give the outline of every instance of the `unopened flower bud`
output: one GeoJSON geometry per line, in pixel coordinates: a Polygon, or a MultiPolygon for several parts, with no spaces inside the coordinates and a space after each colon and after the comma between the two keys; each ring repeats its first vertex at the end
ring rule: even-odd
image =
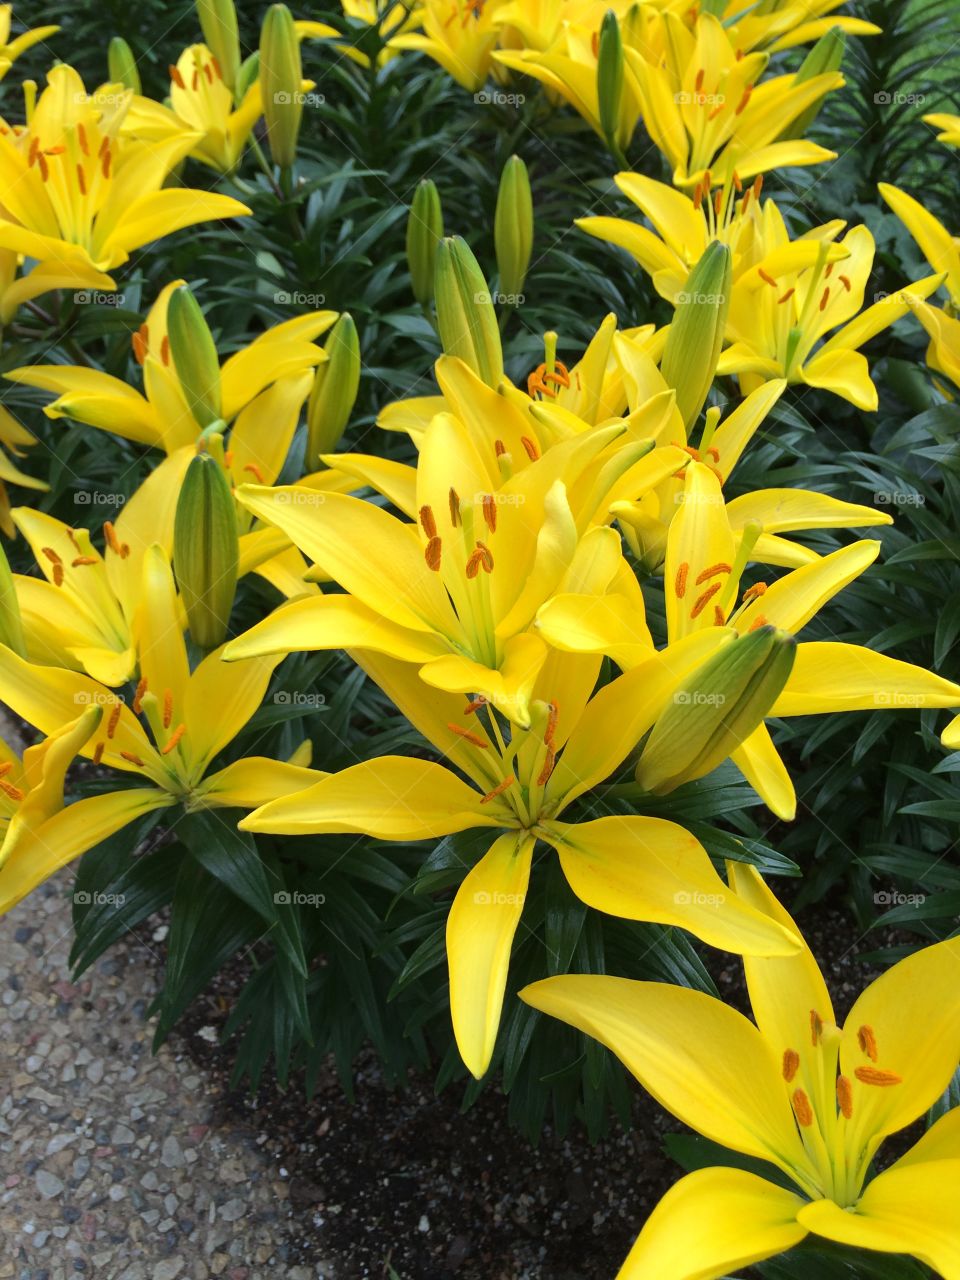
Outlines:
{"type": "Polygon", "coordinates": [[[15,585],[6,555],[0,545],[0,642],[22,657],[26,657],[26,648],[21,616],[15,585]]]}
{"type": "Polygon", "coordinates": [[[108,71],[110,82],[114,84],[122,84],[137,94],[141,94],[141,82],[134,55],[128,43],[122,37],[116,36],[111,39],[108,48],[108,71]]]}
{"type": "Polygon", "coordinates": [[[447,237],[438,242],[435,277],[435,292],[438,328],[444,353],[462,359],[489,387],[497,387],[503,376],[503,361],[499,330],[489,289],[476,259],[464,240],[459,237],[447,237]]]}
{"type": "Polygon", "coordinates": [[[239,553],[238,532],[235,502],[225,470],[210,453],[202,452],[192,459],[185,474],[176,509],[174,528],[174,571],[186,612],[191,638],[202,649],[212,649],[224,641],[236,589],[239,553]]]}
{"type": "Polygon", "coordinates": [[[216,59],[224,83],[231,91],[236,88],[240,64],[240,48],[237,15],[233,0],[196,0],[196,7],[205,43],[216,59]]]}
{"type": "MultiPolygon", "coordinates": [[[[841,66],[846,46],[846,35],[838,26],[826,32],[810,50],[794,77],[794,86],[799,85],[817,76],[838,72],[841,66]]],[[[782,140],[803,138],[819,113],[830,88],[829,82],[824,82],[824,93],[778,135],[782,140]]]]}
{"type": "Polygon", "coordinates": [[[308,433],[308,465],[317,466],[321,455],[333,451],[338,443],[348,422],[357,396],[361,364],[359,342],[355,324],[350,314],[344,311],[340,316],[330,332],[324,347],[327,359],[317,366],[307,411],[308,433]]]}
{"type": "Polygon", "coordinates": [[[613,151],[617,151],[630,140],[620,137],[620,111],[624,85],[624,52],[619,22],[616,13],[608,9],[601,24],[598,47],[597,79],[598,112],[602,134],[613,151]]]}
{"type": "Polygon", "coordinates": [[[516,298],[522,291],[533,248],[533,207],[528,171],[522,159],[514,155],[507,160],[501,175],[495,214],[494,233],[500,293],[516,298]]]}
{"type": "Polygon", "coordinates": [[[290,10],[283,4],[274,4],[268,10],[261,29],[259,73],[264,115],[270,152],[275,164],[284,169],[290,169],[294,165],[303,106],[300,42],[290,10]]]}
{"type": "Polygon", "coordinates": [[[661,361],[661,373],[668,386],[675,389],[677,407],[688,430],[696,422],[713,381],[723,341],[730,294],[732,273],[730,248],[718,241],[713,241],[690,271],[684,289],[680,292],[661,361]]]}
{"type": "Polygon", "coordinates": [[[188,405],[199,426],[204,429],[221,416],[221,397],[219,357],[210,329],[194,296],[185,284],[172,291],[167,308],[167,326],[171,358],[188,405]]]}
{"type": "Polygon", "coordinates": [[[423,179],[416,189],[407,220],[406,242],[407,260],[414,296],[421,306],[427,306],[434,296],[434,273],[438,242],[443,238],[443,215],[438,191],[432,179],[423,179]]]}

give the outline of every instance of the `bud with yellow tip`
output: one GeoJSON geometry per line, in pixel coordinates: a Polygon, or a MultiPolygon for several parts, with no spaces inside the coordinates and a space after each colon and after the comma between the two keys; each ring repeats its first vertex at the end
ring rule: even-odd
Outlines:
{"type": "Polygon", "coordinates": [[[288,171],[294,165],[303,107],[300,41],[291,12],[285,4],[274,4],[268,10],[261,29],[259,74],[264,115],[270,152],[275,164],[288,171]]]}
{"type": "Polygon", "coordinates": [[[187,615],[191,637],[200,648],[209,650],[221,644],[225,638],[236,589],[239,555],[238,529],[235,502],[225,470],[213,456],[203,451],[192,459],[185,474],[176,509],[174,527],[174,572],[187,615]]]}
{"type": "Polygon", "coordinates": [[[324,347],[327,359],[317,367],[307,410],[308,437],[307,452],[308,466],[318,466],[320,456],[334,450],[346,427],[357,396],[361,364],[359,342],[356,327],[351,315],[344,311],[331,330],[324,347]]]}
{"type": "Polygon", "coordinates": [[[675,389],[677,407],[688,430],[695,422],[704,404],[714,378],[723,341],[731,290],[732,262],[730,248],[718,241],[713,241],[690,271],[684,289],[679,293],[674,317],[669,329],[661,362],[661,373],[668,386],[675,389]]]}
{"type": "Polygon", "coordinates": [[[792,636],[771,626],[765,626],[731,639],[684,681],[657,720],[647,740],[636,769],[637,782],[646,790],[660,795],[706,775],[736,751],[761,723],[781,692],[791,672],[795,658],[796,642],[792,636]]]}
{"type": "Polygon", "coordinates": [[[435,295],[438,327],[444,354],[461,358],[487,386],[495,388],[503,378],[503,358],[499,331],[490,292],[475,256],[462,238],[457,236],[440,239],[437,248],[435,279],[435,295]]]}
{"type": "Polygon", "coordinates": [[[5,552],[0,545],[0,642],[22,657],[26,657],[26,647],[21,615],[14,581],[5,552]]]}
{"type": "Polygon", "coordinates": [[[211,332],[200,307],[188,286],[182,284],[171,293],[167,310],[167,327],[172,361],[190,410],[201,428],[205,428],[221,417],[221,397],[219,357],[211,332]]]}
{"type": "Polygon", "coordinates": [[[533,207],[529,177],[526,165],[520,157],[514,155],[507,160],[501,175],[495,214],[494,233],[500,293],[515,299],[521,295],[533,248],[533,207]]]}
{"type": "Polygon", "coordinates": [[[619,159],[622,155],[622,147],[629,141],[620,137],[620,117],[624,86],[624,55],[622,37],[617,16],[613,10],[608,10],[601,23],[598,46],[597,63],[597,91],[599,120],[602,133],[612,153],[619,159]]]}

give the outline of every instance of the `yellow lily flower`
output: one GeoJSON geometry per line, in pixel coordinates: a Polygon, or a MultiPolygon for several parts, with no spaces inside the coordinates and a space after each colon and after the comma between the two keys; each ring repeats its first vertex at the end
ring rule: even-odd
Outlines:
{"type": "MultiPolygon", "coordinates": [[[[103,711],[98,731],[76,748],[80,754],[146,784],[98,796],[97,814],[115,830],[151,810],[182,804],[187,811],[216,807],[256,807],[317,780],[324,775],[304,766],[257,756],[245,757],[210,773],[211,762],[231,743],[260,705],[278,657],[257,658],[228,666],[221,661],[222,647],[213,651],[191,673],[180,626],[179,605],[167,555],[157,546],[143,556],[142,604],[137,623],[140,678],[130,705],[112,689],[85,674],[31,663],[0,645],[0,698],[18,715],[44,733],[53,735],[83,706],[103,711]]],[[[6,889],[0,872],[0,911],[14,903],[7,895],[23,896],[82,850],[53,846],[39,850],[6,889]]]]}
{"type": "MultiPolygon", "coordinates": [[[[698,692],[708,661],[735,638],[768,626],[795,636],[836,593],[871,565],[881,548],[878,541],[861,541],[796,568],[771,584],[757,583],[744,591],[739,606],[740,581],[760,525],[750,517],[753,495],[747,494],[725,507],[718,476],[705,464],[692,461],[686,470],[682,506],[668,528],[664,569],[664,588],[668,643],[663,653],[668,664],[672,647],[698,634],[708,646],[701,670],[680,682],[653,712],[650,724],[679,699],[695,708],[703,701],[705,724],[715,703],[698,692]]],[[[904,707],[960,707],[960,686],[915,666],[857,645],[837,642],[798,643],[792,670],[772,704],[753,706],[749,721],[738,727],[738,747],[708,761],[711,770],[728,754],[771,810],[786,821],[793,818],[797,804],[792,782],[765,726],[765,717],[904,707]]],[[[649,632],[633,593],[620,595],[616,586],[600,600],[585,602],[581,596],[561,592],[538,610],[536,628],[552,646],[572,653],[607,653],[625,671],[648,660],[649,632]]],[[[785,490],[783,515],[793,529],[842,522],[826,495],[785,490]]],[[[637,771],[640,784],[661,773],[656,758],[642,757],[637,771]]]]}
{"type": "Polygon", "coordinates": [[[28,49],[56,34],[61,28],[57,25],[48,25],[27,30],[11,40],[11,24],[13,4],[0,4],[0,81],[4,78],[16,59],[28,49]]]}
{"type": "Polygon", "coordinates": [[[81,261],[62,262],[54,259],[46,262],[37,262],[22,275],[21,270],[25,262],[25,256],[12,250],[0,249],[0,327],[8,325],[22,304],[53,290],[66,289],[73,291],[111,291],[116,289],[116,281],[108,274],[98,271],[81,261]]]}
{"type": "MultiPolygon", "coordinates": [[[[604,780],[625,758],[645,721],[622,708],[636,705],[628,690],[661,685],[673,678],[657,657],[590,697],[600,660],[554,657],[540,673],[531,697],[530,728],[502,725],[481,698],[464,706],[463,698],[425,686],[409,663],[369,652],[353,655],[414,725],[470,782],[440,763],[391,755],[355,765],[298,794],[266,805],[242,820],[241,829],[289,834],[357,831],[385,840],[423,840],[482,826],[501,830],[488,851],[466,875],[451,906],[446,933],[453,1026],[460,1054],[478,1079],[490,1065],[500,1021],[513,938],[522,914],[536,842],[541,839],[556,850],[571,889],[586,904],[619,917],[679,925],[718,948],[764,954],[789,952],[796,946],[793,932],[745,907],[718,877],[704,849],[692,835],[670,822],[650,817],[614,816],[579,823],[560,821],[560,814],[576,799],[604,780]]],[[[701,645],[696,637],[673,656],[679,669],[701,645]]]]}
{"type": "MultiPolygon", "coordinates": [[[[531,42],[523,49],[500,49],[494,55],[495,63],[536,79],[556,95],[570,104],[602,139],[606,140],[600,117],[598,85],[599,26],[607,8],[622,16],[620,32],[625,51],[644,47],[650,38],[648,30],[653,12],[645,5],[633,6],[618,3],[604,6],[600,12],[588,5],[570,19],[561,23],[555,40],[545,47],[531,42]]],[[[617,121],[613,139],[620,151],[625,150],[634,134],[641,114],[642,102],[633,77],[625,74],[617,109],[617,121]]],[[[516,17],[515,6],[509,5],[503,12],[513,14],[514,29],[516,17]]]]}
{"type": "Polygon", "coordinates": [[[55,729],[43,741],[25,750],[22,759],[0,740],[0,915],[10,909],[38,883],[37,870],[43,868],[42,880],[149,809],[143,805],[144,792],[129,792],[123,805],[109,796],[91,796],[64,807],[64,785],[66,770],[82,746],[96,730],[104,711],[101,706],[88,705],[79,717],[55,729]]]}
{"type": "Polygon", "coordinates": [[[49,485],[21,471],[7,455],[6,450],[16,457],[23,457],[23,449],[37,444],[36,437],[19,423],[8,410],[0,406],[0,449],[0,530],[10,537],[15,536],[15,527],[12,519],[7,484],[16,484],[35,491],[48,491],[49,485]]]}
{"type": "Polygon", "coordinates": [[[941,131],[937,136],[937,140],[951,146],[960,146],[960,116],[944,113],[932,113],[922,117],[924,122],[941,131]]]}
{"type": "Polygon", "coordinates": [[[48,75],[48,86],[33,106],[28,102],[26,127],[4,125],[0,137],[0,178],[4,193],[0,214],[0,248],[45,261],[78,265],[104,273],[126,262],[131,251],[176,230],[205,221],[249,214],[249,208],[228,196],[185,188],[161,188],[168,174],[198,140],[199,134],[187,133],[152,145],[123,139],[121,128],[133,94],[115,85],[97,95],[88,95],[78,74],[70,67],[58,64],[48,75]]]}
{"type": "MultiPolygon", "coordinates": [[[[336,493],[321,494],[299,486],[271,489],[241,485],[237,499],[259,518],[274,525],[348,593],[316,596],[279,610],[227,647],[227,658],[329,648],[372,649],[416,665],[425,683],[452,692],[479,692],[523,728],[528,725],[530,692],[547,657],[546,643],[529,629],[538,608],[557,591],[578,586],[587,595],[602,594],[625,569],[619,539],[611,529],[587,526],[619,477],[649,445],[621,449],[609,465],[598,464],[598,455],[624,428],[598,429],[560,445],[504,482],[498,471],[502,453],[492,446],[483,452],[462,422],[446,414],[435,417],[425,436],[415,477],[415,524],[403,521],[368,501],[336,493]]],[[[409,488],[391,485],[392,468],[383,465],[371,478],[384,477],[388,493],[409,504],[409,488]]]]}
{"type": "Polygon", "coordinates": [[[205,44],[195,44],[184,50],[175,66],[170,66],[169,108],[140,95],[133,97],[123,125],[124,135],[154,142],[186,132],[195,137],[188,154],[220,173],[229,174],[236,169],[256,123],[262,113],[261,91],[258,77],[254,78],[236,109],[232,92],[224,83],[216,57],[205,44]]]}
{"type": "Polygon", "coordinates": [[[785,378],[790,384],[801,383],[831,391],[864,410],[875,411],[879,401],[867,361],[858,348],[911,310],[911,302],[924,299],[942,284],[943,275],[930,276],[861,310],[875,252],[874,238],[865,226],[853,227],[837,245],[831,243],[844,224],[835,222],[816,229],[798,242],[791,242],[780,212],[771,200],[763,208],[762,238],[755,245],[753,263],[734,283],[727,321],[727,334],[733,343],[720,355],[719,374],[738,374],[743,388],[748,391],[768,378],[785,378]]]}
{"type": "Polygon", "coordinates": [[[917,200],[903,191],[887,183],[879,183],[878,189],[884,200],[908,230],[934,271],[946,274],[945,284],[950,294],[952,306],[960,309],[960,245],[957,238],[951,235],[947,228],[917,200]]]}
{"type": "MultiPolygon", "coordinates": [[[[164,288],[132,340],[134,354],[143,371],[144,395],[122,380],[86,366],[52,365],[23,366],[5,375],[13,381],[55,393],[57,398],[43,410],[49,418],[67,417],[152,447],[162,448],[169,454],[187,445],[193,446],[206,425],[197,419],[171,358],[166,312],[172,292],[185,282],[176,280],[164,288]]],[[[235,422],[243,437],[255,433],[254,425],[267,414],[283,423],[283,435],[295,402],[297,413],[310,392],[312,369],[327,357],[314,340],[338,318],[335,311],[314,311],[273,326],[224,361],[220,368],[221,413],[225,424],[235,422]]],[[[243,459],[249,475],[257,479],[257,453],[243,459]]],[[[275,450],[265,431],[259,445],[264,454],[275,450]]]]}
{"type": "Polygon", "coordinates": [[[931,368],[947,377],[955,386],[960,387],[960,321],[944,309],[935,307],[926,302],[913,302],[911,309],[931,339],[926,354],[927,363],[931,368]]]}
{"type": "MultiPolygon", "coordinates": [[[[402,3],[383,3],[379,0],[341,0],[341,7],[346,17],[367,26],[378,26],[381,39],[389,41],[378,56],[378,66],[382,66],[397,56],[399,51],[391,47],[389,40],[404,33],[418,30],[423,18],[417,4],[408,7],[402,3]]],[[[370,67],[370,58],[353,43],[347,43],[350,36],[349,31],[337,47],[341,52],[359,65],[370,67]]]]}
{"type": "Polygon", "coordinates": [[[663,14],[665,54],[656,56],[658,46],[645,50],[625,46],[626,59],[635,81],[645,126],[651,139],[672,165],[674,185],[690,188],[703,181],[708,170],[717,186],[724,186],[736,172],[742,180],[775,168],[809,165],[836,158],[836,154],[805,140],[778,140],[799,116],[828,92],[844,85],[843,76],[834,71],[798,82],[795,75],[776,76],[759,83],[768,63],[767,54],[753,52],[741,56],[722,24],[714,15],[701,12],[692,33],[674,13],[663,14]]]}
{"type": "MultiPolygon", "coordinates": [[[[723,24],[737,48],[745,52],[762,49],[773,53],[816,41],[829,31],[838,29],[848,34],[862,36],[881,34],[881,28],[865,20],[832,14],[844,0],[771,0],[761,5],[743,6],[739,0],[727,0],[724,7],[711,6],[711,10],[723,24]]],[[[657,7],[669,10],[690,22],[698,12],[698,7],[689,5],[686,0],[653,0],[657,7]]]]}
{"type": "Polygon", "coordinates": [[[475,92],[482,87],[490,71],[493,52],[498,36],[496,14],[503,0],[423,0],[418,8],[423,30],[406,32],[395,36],[389,42],[392,49],[399,50],[408,49],[422,52],[439,64],[457,83],[470,92],[475,92]]]}
{"type": "MultiPolygon", "coordinates": [[[[960,1022],[956,1015],[956,986],[960,963],[960,938],[919,950],[892,967],[862,992],[841,1027],[823,977],[807,946],[792,955],[743,959],[754,1022],[708,994],[667,984],[591,975],[556,976],[533,984],[519,993],[525,1002],[605,1043],[665,1109],[712,1141],[777,1168],[794,1188],[733,1166],[702,1168],[681,1179],[656,1206],[619,1273],[619,1280],[714,1280],[791,1248],[810,1234],[844,1245],[914,1256],[948,1280],[960,1277],[960,1108],[943,1115],[906,1153],[868,1181],[871,1162],[883,1139],[921,1118],[950,1082],[960,1055],[960,1022]]],[[[752,866],[731,865],[730,881],[742,899],[787,929],[797,927],[752,866]]]]}
{"type": "Polygon", "coordinates": [[[511,0],[497,10],[496,19],[500,32],[500,48],[515,50],[527,49],[543,52],[562,43],[564,29],[570,26],[599,31],[604,16],[608,9],[613,9],[619,19],[623,17],[629,6],[628,0],[618,0],[612,5],[600,0],[511,0]]]}

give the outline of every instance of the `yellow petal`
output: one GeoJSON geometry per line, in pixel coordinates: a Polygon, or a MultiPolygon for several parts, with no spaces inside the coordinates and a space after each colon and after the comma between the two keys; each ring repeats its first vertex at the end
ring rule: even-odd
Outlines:
{"type": "Polygon", "coordinates": [[[499,668],[493,669],[471,659],[454,654],[447,654],[427,662],[421,669],[421,677],[428,684],[448,692],[480,694],[490,699],[494,706],[514,723],[522,727],[529,726],[529,705],[533,689],[547,654],[547,647],[538,635],[522,634],[513,637],[505,643],[499,668]]]}
{"type": "Polygon", "coordinates": [[[302,791],[327,775],[321,771],[293,763],[255,756],[242,758],[207,778],[197,792],[203,807],[228,807],[255,808],[292,793],[302,791]]]}
{"type": "Polygon", "coordinates": [[[252,813],[240,823],[242,829],[287,834],[358,832],[389,840],[412,840],[446,835],[473,827],[497,825],[480,807],[481,796],[442,765],[415,758],[386,756],[354,765],[298,793],[275,800],[252,813]]]}
{"type": "Polygon", "coordinates": [[[736,1151],[770,1161],[787,1172],[808,1167],[781,1076],[781,1064],[755,1026],[739,1012],[705,993],[664,983],[637,981],[615,977],[576,974],[549,978],[526,987],[519,994],[526,1003],[577,1028],[606,1045],[662,1106],[699,1133],[736,1151]]]}
{"type": "Polygon", "coordinates": [[[125,215],[110,235],[99,241],[104,260],[112,266],[123,262],[132,250],[183,228],[203,222],[249,215],[252,210],[233,198],[216,193],[184,188],[161,190],[142,196],[127,207],[125,215]]]}
{"type": "Polygon", "coordinates": [[[795,634],[835,595],[860,574],[876,559],[881,544],[876,541],[863,540],[786,574],[768,587],[765,593],[751,602],[738,616],[735,624],[741,635],[749,632],[760,616],[769,624],[795,634]]]}
{"type": "Polygon", "coordinates": [[[481,1078],[489,1067],[499,1028],[513,939],[521,916],[528,885],[535,837],[509,832],[499,837],[480,861],[466,875],[450,909],[445,933],[450,980],[450,1006],[455,1036],[462,1059],[475,1077],[481,1078]]]}
{"type": "Polygon", "coordinates": [[[187,726],[184,747],[195,770],[201,774],[217,753],[234,739],[261,704],[273,671],[280,660],[280,655],[267,655],[227,664],[222,660],[223,646],[208,654],[190,676],[183,701],[183,719],[187,726]]]}
{"type": "Polygon", "coordinates": [[[797,1222],[797,1215],[804,1203],[801,1197],[748,1172],[729,1168],[705,1168],[688,1175],[675,1184],[654,1208],[616,1280],[716,1280],[795,1246],[807,1233],[797,1222]]]}
{"type": "Polygon", "coordinates": [[[776,816],[785,821],[792,821],[796,813],[796,794],[788,771],[772,742],[766,724],[762,723],[746,738],[738,749],[732,752],[730,758],[776,816]]]}
{"type": "Polygon", "coordinates": [[[612,816],[581,823],[550,822],[546,828],[560,855],[561,865],[574,893],[592,907],[623,918],[644,920],[684,928],[713,946],[737,953],[787,954],[796,950],[799,941],[794,933],[743,902],[719,877],[704,849],[693,835],[670,821],[642,816],[612,816]]]}
{"type": "Polygon", "coordinates": [[[787,488],[757,490],[734,499],[727,504],[727,512],[733,529],[742,529],[749,521],[757,521],[767,533],[820,528],[862,527],[891,524],[892,518],[889,513],[813,491],[787,488]]]}
{"type": "Polygon", "coordinates": [[[713,606],[702,607],[701,603],[716,583],[726,581],[721,568],[729,575],[734,559],[735,543],[725,508],[719,479],[707,466],[692,461],[686,470],[682,504],[671,522],[668,534],[664,573],[667,624],[670,640],[675,641],[697,630],[715,627],[713,606]]]}
{"type": "Polygon", "coordinates": [[[301,409],[309,394],[313,380],[312,372],[306,371],[279,378],[244,407],[237,418],[230,435],[231,473],[235,484],[255,479],[262,484],[272,485],[281,471],[298,423],[301,409]]]}
{"type": "Polygon", "coordinates": [[[798,644],[794,665],[785,687],[771,711],[772,716],[819,714],[843,711],[960,706],[960,686],[919,667],[858,645],[835,642],[814,642],[798,644]]]}

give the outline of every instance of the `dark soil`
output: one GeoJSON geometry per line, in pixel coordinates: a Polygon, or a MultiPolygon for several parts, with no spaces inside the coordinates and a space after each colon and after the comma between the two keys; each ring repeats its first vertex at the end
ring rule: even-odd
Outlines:
{"type": "MultiPolygon", "coordinates": [[[[505,1097],[492,1087],[468,1113],[460,1112],[461,1090],[453,1086],[438,1097],[428,1076],[412,1076],[404,1093],[389,1090],[371,1055],[357,1064],[354,1104],[345,1099],[332,1070],[309,1103],[296,1081],[284,1093],[268,1082],[254,1095],[228,1088],[232,1052],[197,1034],[199,1027],[221,1027],[234,985],[244,976],[225,971],[211,990],[195,1004],[177,1033],[185,1049],[221,1080],[223,1120],[229,1123],[245,1122],[259,1131],[261,1144],[290,1182],[290,1204],[299,1227],[294,1249],[305,1264],[327,1263],[337,1280],[373,1277],[395,1280],[612,1280],[651,1208],[682,1171],[663,1153],[663,1136],[682,1127],[637,1089],[632,1130],[615,1129],[592,1148],[581,1130],[561,1140],[548,1129],[536,1150],[507,1125],[505,1097]]],[[[844,912],[821,905],[798,920],[822,965],[841,1018],[875,973],[857,960],[857,955],[895,939],[876,935],[856,941],[854,924],[844,912]]],[[[711,966],[727,1000],[745,1007],[741,966],[725,957],[711,966]]]]}

